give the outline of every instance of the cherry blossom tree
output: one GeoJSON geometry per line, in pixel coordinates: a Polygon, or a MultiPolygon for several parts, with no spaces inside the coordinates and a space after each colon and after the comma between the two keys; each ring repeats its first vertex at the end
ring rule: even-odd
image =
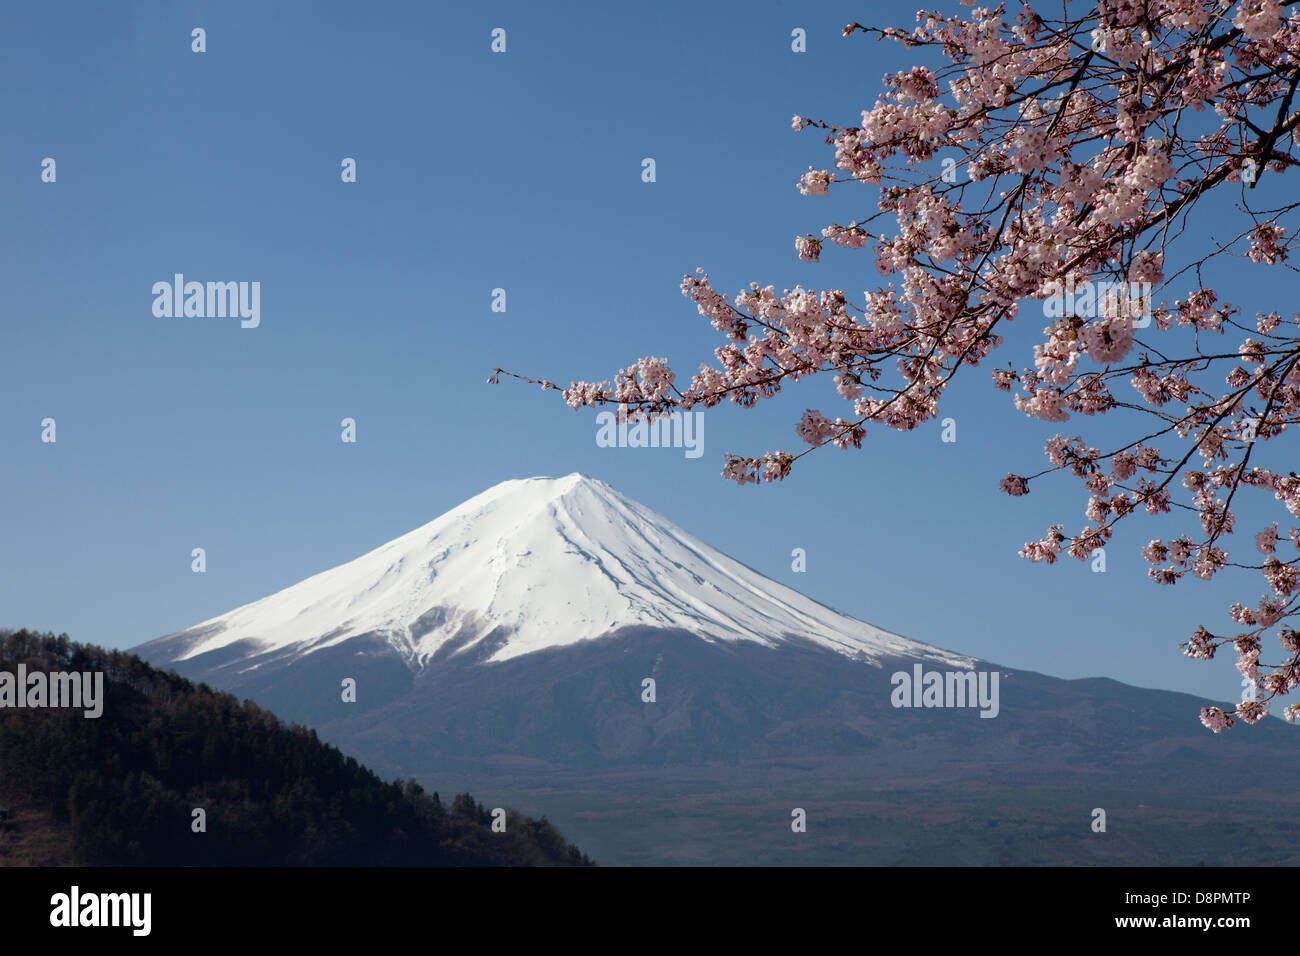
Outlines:
{"type": "Polygon", "coordinates": [[[1172,586],[1188,574],[1207,581],[1227,569],[1261,574],[1268,590],[1260,599],[1230,606],[1241,632],[1227,637],[1200,628],[1181,646],[1193,658],[1208,659],[1228,643],[1254,692],[1233,711],[1203,708],[1200,720],[1213,731],[1263,719],[1271,701],[1299,685],[1300,530],[1273,522],[1229,554],[1236,505],[1253,496],[1300,519],[1300,478],[1266,459],[1300,415],[1300,315],[1271,311],[1250,321],[1203,280],[1213,259],[1236,256],[1287,271],[1298,201],[1278,201],[1296,156],[1294,96],[1300,81],[1300,0],[1104,0],[1076,10],[975,8],[962,17],[919,11],[913,30],[849,24],[843,35],[901,43],[929,63],[884,78],[884,93],[854,127],[796,115],[794,129],[824,131],[834,168],[809,168],[797,185],[806,196],[870,186],[880,211],[864,222],[835,223],[795,241],[798,257],[817,262],[827,245],[871,252],[884,283],[858,300],[840,289],[782,291],[753,283],[733,298],[715,290],[703,269],[683,279],[681,290],[726,341],[683,389],[665,359],[642,358],[607,382],[575,382],[569,387],[495,370],[561,392],[571,407],[616,405],[622,420],[641,420],[726,400],[747,408],[806,378],[827,372],[848,410],[833,419],[811,408],[795,426],[803,451],[727,457],[723,475],[740,483],[782,480],[800,457],[824,446],[859,448],[870,425],[909,431],[937,416],[941,398],[955,375],[991,356],[1014,319],[1050,318],[1028,368],[994,368],[991,380],[1023,414],[1055,423],[1102,415],[1121,416],[1127,444],[1095,448],[1081,435],[1058,434],[1046,443],[1046,469],[1001,480],[1001,491],[1019,497],[1053,472],[1082,482],[1088,524],[1072,536],[1059,523],[1019,552],[1030,561],[1054,563],[1063,552],[1084,561],[1111,538],[1118,523],[1139,512],[1187,520],[1141,549],[1155,581],[1172,586]],[[1230,237],[1211,240],[1198,211],[1214,210],[1216,230],[1231,212],[1230,237]],[[1277,662],[1262,660],[1266,637],[1282,646],[1277,662]],[[1098,290],[1081,309],[1075,289],[1098,290]]]}

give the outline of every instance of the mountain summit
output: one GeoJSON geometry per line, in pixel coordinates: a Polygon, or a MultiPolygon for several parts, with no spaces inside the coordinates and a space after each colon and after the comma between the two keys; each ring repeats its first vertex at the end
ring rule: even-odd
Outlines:
{"type": "Polygon", "coordinates": [[[234,671],[316,653],[363,636],[381,638],[415,672],[444,657],[466,655],[483,662],[496,662],[607,636],[628,628],[668,629],[692,634],[709,641],[747,641],[771,647],[791,641],[808,642],[876,666],[884,659],[926,659],[969,668],[972,661],[889,633],[828,608],[730,558],[601,481],[576,473],[563,477],[504,481],[421,527],[347,563],[318,574],[277,593],[140,647],[147,659],[174,664],[219,658],[234,671]]]}

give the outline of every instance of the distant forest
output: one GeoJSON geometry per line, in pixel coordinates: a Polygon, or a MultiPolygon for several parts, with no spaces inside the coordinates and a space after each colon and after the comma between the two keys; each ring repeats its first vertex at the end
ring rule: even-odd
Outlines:
{"type": "Polygon", "coordinates": [[[491,832],[491,812],[465,793],[446,803],[411,780],[388,783],[302,726],[288,725],[258,706],[154,668],[133,655],[69,641],[67,636],[0,629],[0,671],[15,672],[21,662],[31,671],[104,672],[103,716],[88,720],[81,709],[0,707],[0,865],[222,865],[226,866],[437,865],[592,865],[544,817],[536,820],[507,811],[505,833],[491,832]],[[194,809],[204,809],[206,832],[193,832],[194,809]]]}

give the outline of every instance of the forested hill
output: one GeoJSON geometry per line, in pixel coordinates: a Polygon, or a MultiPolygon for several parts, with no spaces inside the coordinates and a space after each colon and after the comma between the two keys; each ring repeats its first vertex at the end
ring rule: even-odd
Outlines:
{"type": "Polygon", "coordinates": [[[548,822],[507,812],[505,833],[492,832],[490,812],[465,793],[446,804],[411,781],[388,783],[305,728],[287,724],[253,704],[153,668],[133,655],[72,642],[65,636],[0,629],[0,673],[35,672],[104,672],[103,713],[89,720],[80,708],[17,708],[0,704],[0,865],[554,865],[591,863],[548,822]],[[206,832],[195,832],[199,810],[204,810],[206,832]]]}

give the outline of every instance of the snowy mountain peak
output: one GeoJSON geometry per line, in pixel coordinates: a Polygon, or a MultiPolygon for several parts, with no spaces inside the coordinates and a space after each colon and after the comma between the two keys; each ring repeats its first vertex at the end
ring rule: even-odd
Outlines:
{"type": "Polygon", "coordinates": [[[771,646],[791,641],[809,641],[872,664],[884,659],[923,658],[969,667],[971,660],[885,632],[820,604],[730,558],[601,481],[575,472],[560,478],[535,477],[501,482],[422,526],[354,560],[321,573],[267,597],[145,646],[154,655],[181,661],[235,645],[248,657],[308,654],[364,634],[379,634],[416,670],[442,650],[461,654],[490,637],[495,661],[602,637],[635,626],[685,631],[711,641],[749,641],[771,646]]]}

